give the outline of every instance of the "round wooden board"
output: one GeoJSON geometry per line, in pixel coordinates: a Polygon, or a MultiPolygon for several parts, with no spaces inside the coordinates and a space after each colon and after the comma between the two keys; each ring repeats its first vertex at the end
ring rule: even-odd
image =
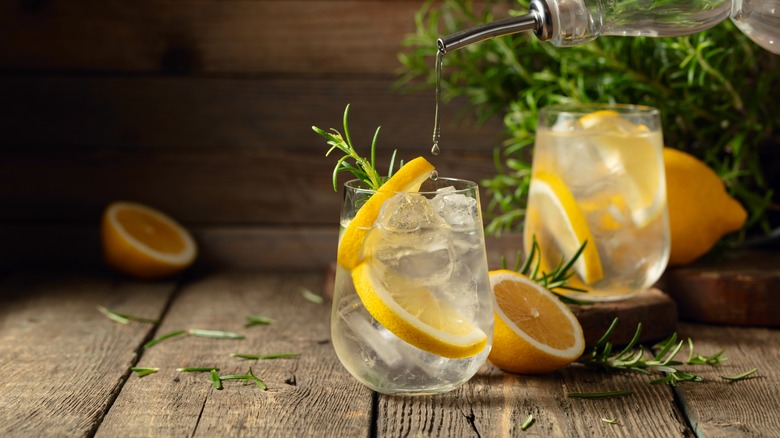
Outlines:
{"type": "Polygon", "coordinates": [[[704,260],[685,267],[668,268],[658,285],[677,302],[681,320],[717,324],[745,326],[780,327],[780,251],[736,251],[725,253],[714,259],[704,260]]]}

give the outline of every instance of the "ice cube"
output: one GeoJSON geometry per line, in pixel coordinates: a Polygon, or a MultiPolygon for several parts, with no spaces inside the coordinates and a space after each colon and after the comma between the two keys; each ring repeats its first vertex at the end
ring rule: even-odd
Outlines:
{"type": "Polygon", "coordinates": [[[384,202],[374,227],[368,234],[364,250],[372,256],[372,263],[378,263],[378,267],[402,276],[427,283],[434,283],[448,277],[454,268],[450,237],[451,229],[434,210],[430,203],[423,195],[399,194],[384,202]]]}
{"type": "Polygon", "coordinates": [[[475,224],[475,218],[479,217],[478,206],[477,200],[460,193],[456,193],[455,187],[448,187],[437,190],[439,193],[429,202],[439,216],[451,226],[458,229],[473,228],[475,224]]]}

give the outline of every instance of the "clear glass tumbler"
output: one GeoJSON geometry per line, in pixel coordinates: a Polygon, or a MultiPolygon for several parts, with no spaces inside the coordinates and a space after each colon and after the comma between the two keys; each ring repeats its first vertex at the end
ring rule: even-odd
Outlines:
{"type": "Polygon", "coordinates": [[[572,298],[587,301],[607,301],[625,299],[647,288],[656,282],[665,269],[669,257],[670,239],[663,158],[663,140],[658,109],[643,106],[590,104],[552,106],[541,109],[534,148],[532,173],[524,231],[525,248],[527,256],[535,239],[542,255],[541,267],[548,272],[574,255],[583,242],[588,241],[574,268],[575,274],[570,282],[573,286],[586,289],[587,293],[569,293],[572,298]]]}
{"type": "Polygon", "coordinates": [[[469,380],[485,362],[492,342],[493,326],[492,294],[489,283],[483,228],[477,184],[460,179],[438,178],[426,180],[418,192],[396,192],[383,201],[373,225],[347,237],[346,230],[360,208],[377,208],[366,201],[376,192],[362,188],[360,181],[355,180],[345,183],[341,219],[340,247],[353,248],[358,252],[357,262],[350,262],[350,270],[344,266],[346,257],[341,254],[336,273],[331,324],[332,341],[340,361],[356,379],[376,391],[389,394],[431,394],[449,391],[469,380]],[[362,242],[345,242],[356,237],[362,242]]]}

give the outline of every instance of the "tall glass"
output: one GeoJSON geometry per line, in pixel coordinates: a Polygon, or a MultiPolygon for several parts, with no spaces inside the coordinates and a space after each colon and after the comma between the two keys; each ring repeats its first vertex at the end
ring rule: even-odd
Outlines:
{"type": "MultiPolygon", "coordinates": [[[[347,269],[339,259],[336,275],[331,322],[332,341],[340,361],[355,378],[375,391],[391,394],[432,394],[452,390],[472,377],[485,361],[492,343],[493,323],[492,294],[489,282],[482,221],[477,184],[459,179],[440,178],[426,180],[418,192],[395,193],[383,202],[372,227],[365,230],[365,241],[353,247],[360,252],[358,265],[347,269]]],[[[345,230],[358,211],[375,192],[363,188],[357,180],[345,183],[341,219],[340,245],[345,245],[345,230]]]]}
{"type": "Polygon", "coordinates": [[[574,255],[583,242],[588,241],[574,268],[575,274],[570,283],[589,292],[568,294],[573,298],[588,301],[605,301],[625,299],[651,286],[661,276],[669,257],[670,239],[663,158],[662,132],[658,109],[644,106],[592,104],[544,107],[540,113],[534,149],[533,164],[524,232],[525,250],[528,255],[534,240],[538,243],[542,257],[542,269],[548,272],[574,255]]]}

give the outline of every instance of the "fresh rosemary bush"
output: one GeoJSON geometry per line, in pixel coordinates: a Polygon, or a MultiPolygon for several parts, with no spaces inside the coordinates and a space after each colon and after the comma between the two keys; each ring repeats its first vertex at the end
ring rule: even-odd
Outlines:
{"type": "MultiPolygon", "coordinates": [[[[585,45],[569,48],[557,48],[528,34],[494,38],[445,55],[442,96],[445,102],[459,96],[467,97],[479,121],[502,115],[509,139],[493,153],[498,171],[494,178],[482,182],[490,195],[488,231],[495,234],[519,228],[523,219],[530,174],[530,156],[539,109],[548,104],[578,102],[617,102],[649,105],[660,108],[666,145],[687,151],[702,159],[722,177],[730,193],[738,198],[750,213],[746,228],[768,232],[772,226],[768,211],[779,208],[764,174],[760,153],[768,151],[780,157],[772,148],[780,148],[780,58],[754,44],[728,20],[705,32],[677,38],[603,37],[585,45]]],[[[416,16],[416,32],[405,39],[406,51],[400,55],[404,73],[399,83],[406,87],[422,81],[426,87],[434,85],[433,64],[437,38],[471,26],[504,17],[504,13],[494,15],[492,11],[502,10],[514,15],[528,12],[528,1],[485,0],[478,9],[468,0],[446,0],[425,4],[416,16]]]]}

